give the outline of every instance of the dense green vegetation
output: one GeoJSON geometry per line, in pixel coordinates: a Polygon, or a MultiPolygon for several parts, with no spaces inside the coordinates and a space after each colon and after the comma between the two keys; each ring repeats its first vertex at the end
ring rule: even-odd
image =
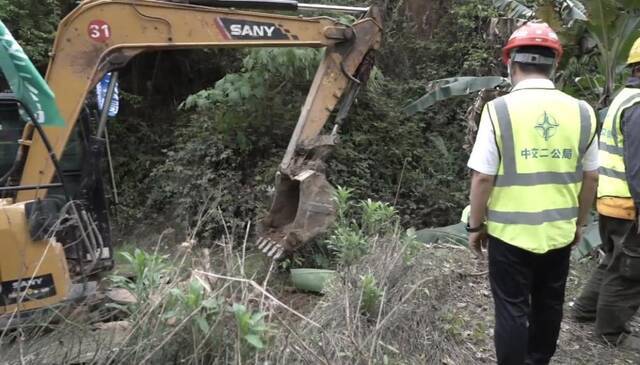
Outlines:
{"type": "MultiPolygon", "coordinates": [[[[126,228],[130,224],[171,220],[185,228],[193,225],[201,208],[206,204],[219,206],[233,228],[261,214],[269,203],[268,191],[273,184],[274,173],[288,141],[320,56],[319,51],[298,49],[260,49],[254,50],[170,51],[140,55],[122,71],[123,106],[110,131],[121,203],[116,209],[118,221],[126,228]]],[[[402,114],[402,107],[422,93],[427,80],[461,73],[483,75],[495,74],[496,47],[486,41],[484,33],[495,10],[489,1],[441,1],[426,5],[419,1],[386,2],[385,44],[377,59],[378,67],[371,82],[359,98],[343,130],[342,142],[330,161],[330,178],[333,183],[351,187],[358,198],[369,197],[394,204],[404,223],[420,227],[447,224],[457,216],[466,199],[466,155],[461,147],[465,136],[464,115],[469,100],[461,100],[437,106],[427,113],[411,118],[402,114]]],[[[3,8],[4,16],[17,20],[8,24],[34,61],[44,68],[55,25],[71,6],[53,1],[35,3],[22,1],[3,8]]],[[[209,220],[200,231],[206,237],[217,237],[222,231],[219,221],[209,220]]]]}
{"type": "MultiPolygon", "coordinates": [[[[392,204],[398,212],[403,224],[419,227],[444,225],[453,222],[466,202],[467,178],[465,146],[467,134],[466,111],[472,103],[472,97],[448,100],[409,118],[402,109],[425,93],[430,80],[463,75],[482,76],[506,75],[498,56],[501,45],[516,23],[495,18],[505,14],[513,19],[541,17],[561,29],[569,52],[559,75],[560,85],[569,92],[589,98],[594,104],[604,100],[612,83],[602,75],[618,65],[627,43],[614,39],[634,35],[617,25],[622,21],[633,24],[637,18],[630,8],[625,12],[602,13],[624,3],[617,0],[585,1],[586,8],[573,1],[523,1],[459,0],[451,1],[389,0],[381,3],[386,13],[384,46],[378,55],[375,76],[358,99],[342,131],[341,143],[330,160],[330,180],[338,185],[351,187],[357,199],[371,198],[392,204]],[[593,13],[588,22],[581,18],[593,13]]],[[[321,53],[314,50],[292,49],[170,51],[142,54],[123,69],[123,103],[120,114],[111,125],[110,133],[121,203],[115,208],[119,224],[126,229],[139,223],[174,222],[185,230],[194,224],[204,206],[219,206],[232,230],[261,215],[267,206],[276,168],[285,148],[321,53]]],[[[44,68],[57,21],[74,6],[72,1],[38,1],[23,0],[2,2],[0,13],[33,60],[44,68]]],[[[199,231],[205,237],[217,237],[223,231],[219,221],[208,218],[199,231]]],[[[354,20],[343,16],[345,23],[354,20]]],[[[339,3],[357,4],[352,0],[339,3]]]]}
{"type": "MultiPolygon", "coordinates": [[[[342,142],[330,161],[330,178],[333,183],[353,188],[358,198],[369,197],[395,204],[404,223],[417,226],[444,225],[457,217],[466,200],[466,155],[462,148],[465,134],[464,116],[468,99],[438,106],[425,114],[410,119],[401,113],[403,106],[423,92],[427,80],[460,73],[487,75],[494,73],[496,48],[485,41],[483,32],[495,12],[487,1],[434,2],[425,8],[419,1],[388,4],[385,44],[377,59],[378,72],[353,109],[342,134],[342,142]]],[[[268,203],[267,191],[272,184],[276,167],[286,146],[318,61],[318,52],[306,50],[246,50],[238,52],[214,52],[207,65],[191,71],[190,76],[197,80],[199,73],[208,74],[211,68],[227,75],[213,86],[187,98],[174,97],[170,110],[161,110],[147,98],[136,109],[130,103],[114,128],[114,141],[141,140],[132,130],[139,121],[129,122],[130,114],[151,109],[166,117],[144,122],[150,134],[155,130],[169,131],[167,135],[153,137],[156,141],[147,166],[130,165],[131,161],[119,160],[118,168],[125,191],[125,212],[141,217],[170,215],[178,221],[188,222],[206,202],[220,206],[230,223],[240,224],[260,213],[268,203]],[[171,112],[178,105],[182,106],[177,114],[171,112]]],[[[140,148],[142,153],[130,149],[124,156],[149,152],[149,146],[127,142],[123,148],[140,148]]],[[[182,53],[189,65],[202,58],[201,52],[182,53]]],[[[211,222],[203,232],[215,236],[220,233],[218,222],[211,222]]],[[[167,53],[164,60],[176,57],[176,53],[167,53]]],[[[172,78],[185,77],[177,73],[172,73],[172,78]]]]}
{"type": "Polygon", "coordinates": [[[61,18],[62,6],[54,0],[47,0],[43,1],[33,0],[2,0],[0,3],[0,17],[5,24],[19,42],[34,63],[41,66],[46,64],[49,58],[48,54],[54,38],[57,25],[61,18]]]}

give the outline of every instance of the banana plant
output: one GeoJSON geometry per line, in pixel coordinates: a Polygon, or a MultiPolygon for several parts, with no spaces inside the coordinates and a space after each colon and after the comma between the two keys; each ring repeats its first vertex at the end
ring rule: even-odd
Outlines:
{"type": "Polygon", "coordinates": [[[526,20],[533,20],[539,17],[539,12],[541,8],[550,7],[555,10],[563,21],[565,25],[570,26],[576,21],[585,21],[588,19],[587,14],[587,10],[583,4],[577,0],[549,0],[540,2],[536,5],[530,5],[521,0],[493,0],[494,6],[508,17],[526,20]]]}
{"type": "Polygon", "coordinates": [[[624,68],[629,51],[633,43],[640,35],[640,4],[636,1],[592,0],[584,0],[589,10],[590,18],[586,25],[590,35],[597,45],[599,56],[599,64],[600,70],[605,79],[601,96],[600,104],[604,106],[608,104],[616,88],[616,82],[617,76],[624,68]]]}
{"type": "MultiPolygon", "coordinates": [[[[628,53],[633,43],[640,35],[640,1],[636,0],[548,0],[532,5],[522,0],[493,0],[494,6],[508,17],[526,20],[544,20],[556,30],[565,44],[575,44],[586,39],[596,48],[597,60],[604,82],[595,84],[600,94],[599,106],[603,107],[607,106],[619,83],[628,53]]],[[[411,115],[425,110],[437,102],[452,97],[466,95],[485,89],[505,88],[506,80],[499,77],[456,77],[429,82],[428,93],[405,108],[405,113],[411,115]]],[[[582,47],[581,51],[586,53],[572,55],[579,59],[592,56],[594,52],[590,47],[582,47]]],[[[582,87],[589,74],[574,81],[582,87]]]]}
{"type": "Polygon", "coordinates": [[[531,20],[535,18],[546,21],[556,29],[565,43],[570,39],[579,40],[587,38],[594,43],[597,49],[599,67],[605,79],[602,89],[599,105],[606,106],[616,90],[616,82],[624,66],[627,54],[634,41],[640,34],[640,1],[636,0],[548,0],[540,3],[536,6],[526,6],[522,1],[510,0],[494,0],[494,5],[509,17],[531,20]],[[580,23],[579,29],[575,26],[580,23]]]}
{"type": "MultiPolygon", "coordinates": [[[[532,6],[521,0],[493,0],[494,6],[508,17],[528,21],[543,18],[555,27],[561,27],[579,20],[586,20],[586,11],[583,5],[577,0],[563,0],[549,1],[536,6],[532,6]]],[[[483,90],[506,90],[509,86],[509,81],[501,77],[475,77],[465,76],[442,79],[430,82],[427,88],[428,92],[424,96],[408,105],[404,110],[406,114],[411,115],[421,112],[438,102],[452,97],[468,95],[483,90]]]]}

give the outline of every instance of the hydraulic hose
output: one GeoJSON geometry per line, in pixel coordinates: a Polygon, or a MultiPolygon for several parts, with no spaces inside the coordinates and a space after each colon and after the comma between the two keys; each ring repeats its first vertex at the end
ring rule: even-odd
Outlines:
{"type": "Polygon", "coordinates": [[[366,12],[370,9],[367,7],[358,7],[334,5],[300,3],[294,0],[206,0],[178,0],[177,2],[185,2],[190,4],[211,7],[246,9],[268,10],[289,11],[307,10],[312,11],[332,11],[357,14],[366,12]]]}
{"type": "Polygon", "coordinates": [[[190,0],[186,2],[194,5],[198,5],[212,7],[228,8],[247,9],[277,10],[286,11],[298,11],[298,2],[294,0],[273,0],[269,1],[265,0],[260,1],[258,0],[190,0]]]}

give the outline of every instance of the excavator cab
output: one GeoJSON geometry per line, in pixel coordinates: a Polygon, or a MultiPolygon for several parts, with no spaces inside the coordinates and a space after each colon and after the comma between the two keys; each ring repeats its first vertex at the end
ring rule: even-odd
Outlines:
{"type": "MultiPolygon", "coordinates": [[[[100,175],[101,166],[104,158],[104,142],[92,136],[92,121],[86,108],[70,137],[61,158],[57,162],[58,170],[52,183],[30,186],[20,185],[20,179],[29,147],[23,137],[37,132],[39,128],[33,128],[36,122],[30,118],[34,113],[11,93],[0,93],[0,198],[6,202],[15,200],[18,192],[28,190],[48,189],[47,197],[33,202],[27,207],[33,207],[28,216],[32,238],[41,237],[56,237],[64,243],[67,259],[76,260],[76,272],[81,267],[92,267],[91,271],[96,272],[113,267],[111,243],[110,223],[103,180],[100,175]],[[88,252],[85,246],[78,249],[72,243],[78,240],[78,232],[74,229],[61,229],[57,231],[46,231],[54,228],[54,222],[65,220],[65,215],[61,214],[63,206],[71,201],[82,202],[81,212],[92,218],[96,237],[99,235],[101,243],[95,252],[88,252]]],[[[83,275],[91,273],[84,271],[83,275]]]]}
{"type": "Polygon", "coordinates": [[[84,244],[91,237],[98,237],[98,229],[91,217],[96,217],[94,205],[80,203],[86,190],[86,172],[89,168],[91,153],[81,132],[83,123],[79,123],[78,130],[71,138],[60,161],[50,152],[51,161],[56,167],[56,177],[50,184],[24,185],[19,181],[33,135],[38,134],[46,141],[47,139],[32,110],[14,94],[4,92],[0,97],[0,208],[3,213],[0,218],[0,328],[30,319],[35,312],[29,311],[66,302],[85,296],[96,288],[95,282],[88,283],[87,278],[93,273],[112,268],[113,262],[110,252],[110,242],[101,237],[109,238],[108,234],[101,235],[99,248],[84,244]],[[25,202],[15,203],[16,197],[20,191],[44,189],[50,189],[47,197],[25,202]],[[82,228],[93,229],[94,233],[82,232],[82,228]]]}
{"type": "Polygon", "coordinates": [[[15,161],[19,146],[19,139],[21,138],[22,132],[26,123],[21,116],[19,110],[19,106],[15,101],[15,97],[11,94],[0,94],[0,176],[4,176],[9,172],[15,161]]]}

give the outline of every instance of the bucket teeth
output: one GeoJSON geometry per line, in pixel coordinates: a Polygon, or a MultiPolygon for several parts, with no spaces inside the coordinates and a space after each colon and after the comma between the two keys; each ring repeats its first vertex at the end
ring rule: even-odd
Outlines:
{"type": "Polygon", "coordinates": [[[280,258],[284,253],[284,247],[278,243],[274,241],[269,238],[264,237],[260,237],[256,243],[258,248],[265,254],[269,257],[276,259],[280,258]]]}
{"type": "Polygon", "coordinates": [[[281,249],[280,245],[276,243],[272,246],[272,247],[270,251],[266,254],[270,257],[276,258],[275,255],[276,252],[281,249]]]}
{"type": "Polygon", "coordinates": [[[284,252],[284,248],[280,247],[276,253],[273,257],[274,260],[276,260],[280,258],[283,254],[284,252]]]}
{"type": "Polygon", "coordinates": [[[258,241],[258,248],[263,252],[266,254],[271,248],[275,243],[275,242],[268,238],[260,238],[258,241]]]}
{"type": "Polygon", "coordinates": [[[264,247],[263,245],[262,251],[266,254],[268,253],[275,243],[272,241],[267,239],[267,243],[264,247]]]}
{"type": "Polygon", "coordinates": [[[257,245],[260,250],[262,250],[269,242],[269,240],[265,238],[262,237],[258,239],[257,245]]]}

